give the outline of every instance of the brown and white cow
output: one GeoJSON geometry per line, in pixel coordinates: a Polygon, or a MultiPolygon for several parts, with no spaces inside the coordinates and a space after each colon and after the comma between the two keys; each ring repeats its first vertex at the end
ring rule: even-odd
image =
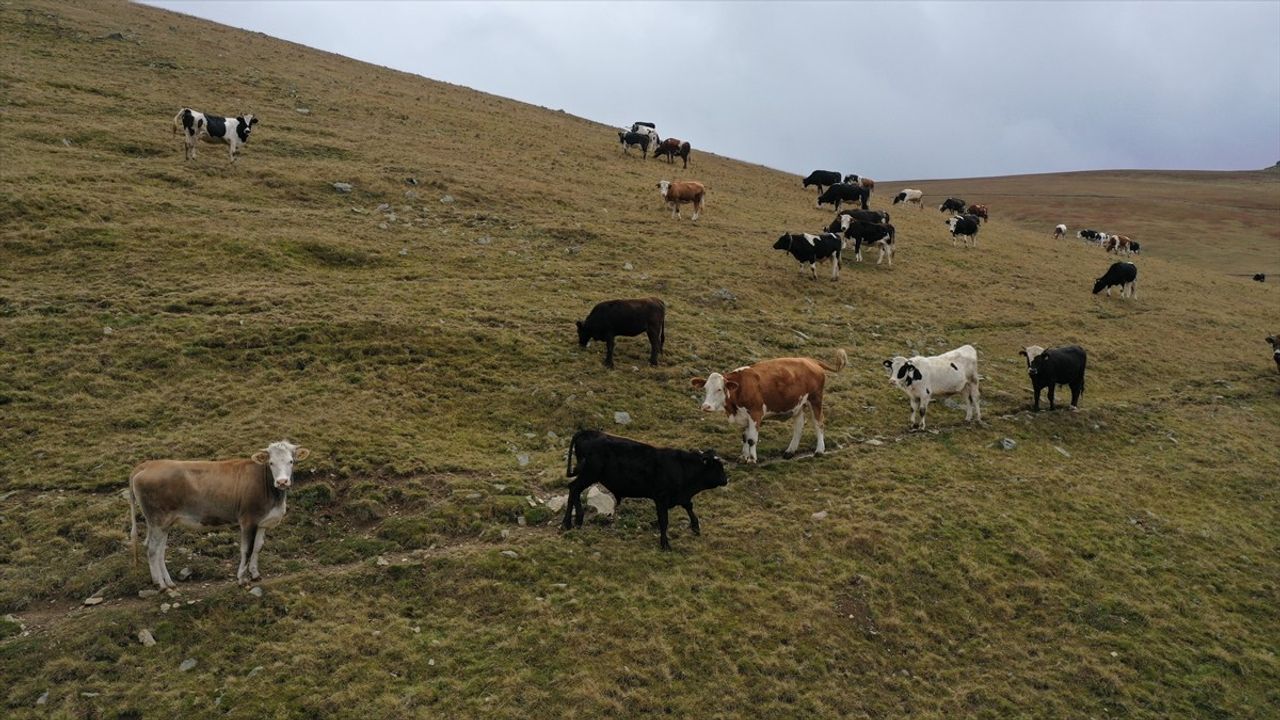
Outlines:
{"type": "Polygon", "coordinates": [[[989,220],[989,208],[984,204],[970,204],[967,210],[967,213],[981,218],[984,222],[989,220]]]}
{"type": "Polygon", "coordinates": [[[847,365],[847,353],[842,349],[837,351],[837,360],[834,366],[809,358],[784,358],[762,361],[752,366],[738,368],[725,375],[713,372],[706,378],[692,378],[691,383],[694,388],[706,389],[701,407],[704,412],[724,412],[730,423],[743,427],[742,461],[750,463],[757,462],[758,429],[763,419],[770,417],[794,417],[793,435],[784,457],[791,458],[797,450],[804,425],[804,407],[808,407],[813,417],[817,439],[815,454],[820,455],[825,452],[822,400],[826,377],[825,372],[838,372],[847,365]]]}
{"type": "Polygon", "coordinates": [[[1106,252],[1122,253],[1127,255],[1131,254],[1131,240],[1128,236],[1120,235],[1110,235],[1103,241],[1103,246],[1106,252]]]}
{"type": "Polygon", "coordinates": [[[265,530],[277,526],[285,516],[287,492],[291,486],[293,465],[309,456],[309,450],[283,440],[271,444],[248,459],[212,461],[151,460],[134,467],[129,479],[131,522],[130,540],[135,564],[137,560],[137,531],[135,499],[147,524],[147,554],[152,579],[162,590],[177,587],[167,570],[164,558],[169,530],[176,524],[198,529],[210,529],[238,523],[241,533],[241,551],[237,579],[242,584],[259,579],[258,555],[264,541],[265,530]]]}
{"type": "Polygon", "coordinates": [[[674,157],[681,157],[683,161],[683,168],[687,168],[691,147],[690,143],[674,138],[666,138],[659,143],[653,153],[653,158],[656,159],[660,156],[665,155],[670,163],[674,163],[674,157]]]}
{"type": "Polygon", "coordinates": [[[694,181],[676,181],[662,180],[657,185],[660,193],[666,202],[667,207],[672,210],[672,218],[680,218],[679,205],[692,202],[694,211],[691,219],[696,221],[704,207],[705,188],[701,183],[694,181]]]}

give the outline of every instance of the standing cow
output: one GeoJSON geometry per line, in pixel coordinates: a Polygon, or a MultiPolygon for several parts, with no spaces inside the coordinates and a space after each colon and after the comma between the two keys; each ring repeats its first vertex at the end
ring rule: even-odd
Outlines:
{"type": "Polygon", "coordinates": [[[646,334],[651,345],[650,364],[656,366],[665,343],[665,304],[658,298],[651,297],[640,299],[624,299],[604,301],[594,306],[586,319],[576,323],[580,348],[585,348],[591,340],[604,341],[607,349],[604,365],[612,369],[616,336],[628,337],[646,334]]]}
{"type": "Polygon", "coordinates": [[[841,252],[844,244],[841,238],[833,233],[825,233],[821,235],[814,235],[806,233],[785,233],[773,245],[774,249],[789,252],[800,264],[802,273],[807,264],[813,279],[816,280],[816,263],[830,259],[832,264],[832,281],[838,280],[841,260],[841,252]]]}
{"type": "Polygon", "coordinates": [[[957,198],[947,198],[939,207],[939,211],[944,212],[953,212],[957,214],[965,214],[967,205],[964,200],[957,198]]]}
{"type": "Polygon", "coordinates": [[[230,118],[206,114],[187,108],[182,108],[175,117],[173,122],[174,132],[183,131],[185,146],[185,159],[190,160],[194,159],[196,154],[196,145],[199,140],[211,143],[226,143],[229,147],[229,156],[232,163],[236,161],[240,148],[247,143],[254,127],[259,121],[253,114],[230,118]]]}
{"type": "Polygon", "coordinates": [[[681,218],[679,205],[689,203],[693,204],[693,213],[691,219],[697,221],[704,206],[705,189],[701,182],[689,181],[674,181],[662,180],[657,185],[661,195],[672,213],[673,218],[681,218]]]}
{"type": "Polygon", "coordinates": [[[971,204],[967,210],[967,214],[973,215],[981,218],[984,222],[989,221],[989,207],[983,204],[971,204]]]}
{"type": "Polygon", "coordinates": [[[808,175],[802,182],[804,188],[806,189],[812,185],[817,187],[820,194],[827,188],[841,182],[841,174],[837,171],[829,171],[815,170],[808,175]]]}
{"type": "Polygon", "coordinates": [[[832,204],[835,210],[839,211],[842,202],[859,203],[862,210],[867,210],[869,194],[867,190],[857,185],[838,183],[827,188],[817,199],[817,206],[820,210],[823,204],[832,204]]]}
{"type": "Polygon", "coordinates": [[[955,215],[944,222],[949,228],[953,238],[953,247],[960,238],[964,238],[967,245],[976,247],[976,239],[980,226],[979,218],[971,215],[955,215]]]}
{"type": "Polygon", "coordinates": [[[1068,228],[1065,224],[1059,224],[1054,227],[1053,239],[1058,240],[1065,239],[1068,228]]]}
{"type": "Polygon", "coordinates": [[[669,163],[673,163],[676,156],[682,157],[683,163],[683,168],[687,168],[691,148],[690,143],[674,138],[667,138],[657,145],[653,153],[654,160],[663,155],[667,157],[669,163]]]}
{"type": "Polygon", "coordinates": [[[883,362],[892,385],[902,390],[909,398],[912,410],[910,420],[911,428],[925,429],[927,409],[932,400],[950,395],[962,395],[966,402],[966,421],[981,421],[979,390],[978,359],[976,349],[968,344],[937,356],[926,357],[918,355],[910,358],[896,356],[883,362]]]}
{"type": "Polygon", "coordinates": [[[1273,348],[1273,359],[1276,365],[1278,371],[1280,371],[1280,334],[1266,337],[1266,342],[1273,348]]]}
{"type": "Polygon", "coordinates": [[[1070,407],[1073,411],[1078,409],[1079,401],[1084,389],[1087,354],[1084,349],[1076,345],[1045,349],[1036,346],[1029,346],[1020,351],[1020,355],[1027,359],[1028,373],[1033,385],[1034,397],[1033,409],[1039,412],[1041,391],[1047,388],[1050,411],[1055,409],[1055,388],[1059,385],[1069,385],[1071,392],[1071,402],[1070,407]]]}
{"type": "Polygon", "coordinates": [[[642,151],[642,158],[647,157],[652,141],[648,134],[635,132],[619,131],[618,135],[623,154],[629,154],[629,149],[633,147],[639,147],[642,151]]]}
{"type": "Polygon", "coordinates": [[[922,201],[923,195],[922,191],[914,189],[905,189],[897,194],[892,202],[893,206],[900,203],[907,204],[915,204],[918,209],[922,209],[923,205],[922,201]]]}

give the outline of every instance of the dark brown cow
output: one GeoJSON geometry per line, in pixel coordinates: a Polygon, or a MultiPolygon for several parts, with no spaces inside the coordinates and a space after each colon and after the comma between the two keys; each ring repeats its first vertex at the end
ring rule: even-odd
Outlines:
{"type": "Polygon", "coordinates": [[[135,565],[137,532],[135,499],[147,524],[147,552],[152,580],[163,590],[176,587],[167,570],[164,557],[169,529],[176,524],[205,530],[238,523],[241,531],[241,552],[237,579],[242,584],[259,579],[258,555],[264,541],[265,530],[277,526],[286,514],[286,498],[294,463],[307,457],[310,451],[284,440],[271,444],[248,459],[213,461],[152,460],[134,467],[129,479],[131,522],[130,539],[135,565]]]}
{"type": "Polygon", "coordinates": [[[690,382],[694,388],[706,388],[701,410],[708,412],[724,412],[731,423],[744,427],[742,457],[744,462],[753,463],[757,461],[758,428],[763,419],[770,417],[794,417],[793,436],[783,457],[792,457],[798,447],[804,423],[803,409],[807,406],[813,416],[817,439],[815,454],[822,455],[825,451],[822,400],[826,377],[825,372],[838,372],[847,365],[847,353],[842,349],[837,351],[837,360],[834,366],[809,358],[785,358],[762,361],[752,366],[739,368],[725,375],[713,372],[706,378],[695,378],[690,382]]]}
{"type": "Polygon", "coordinates": [[[968,207],[968,214],[974,215],[979,217],[984,221],[989,221],[989,210],[987,206],[983,204],[973,204],[968,207]]]}
{"type": "Polygon", "coordinates": [[[667,138],[662,141],[652,155],[656,159],[661,155],[665,155],[670,163],[674,163],[674,157],[678,156],[682,158],[683,162],[683,167],[687,168],[689,156],[691,149],[690,143],[674,138],[667,138]]]}

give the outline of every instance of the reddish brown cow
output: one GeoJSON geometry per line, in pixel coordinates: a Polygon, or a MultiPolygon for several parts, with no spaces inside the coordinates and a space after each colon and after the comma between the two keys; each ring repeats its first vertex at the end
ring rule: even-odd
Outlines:
{"type": "Polygon", "coordinates": [[[973,204],[968,207],[968,214],[979,216],[984,221],[989,220],[988,207],[983,204],[973,204]]]}
{"type": "Polygon", "coordinates": [[[701,183],[693,181],[674,181],[662,180],[657,185],[663,198],[666,202],[668,208],[672,210],[673,218],[680,218],[679,205],[692,202],[694,210],[692,220],[696,221],[701,213],[704,204],[705,188],[701,183]]]}
{"type": "Polygon", "coordinates": [[[792,457],[797,450],[804,425],[804,407],[808,407],[813,417],[817,439],[815,454],[822,455],[825,451],[822,400],[826,377],[825,372],[838,372],[847,365],[847,353],[842,349],[837,351],[837,360],[834,366],[809,358],[785,358],[762,361],[752,366],[739,368],[725,375],[713,372],[706,378],[695,378],[690,382],[694,388],[706,388],[701,410],[708,412],[724,412],[730,422],[744,428],[742,458],[744,462],[753,463],[757,461],[758,428],[763,419],[770,417],[794,417],[793,435],[784,457],[792,457]]]}
{"type": "Polygon", "coordinates": [[[659,144],[653,154],[654,159],[664,154],[667,158],[669,163],[673,163],[676,156],[682,157],[683,163],[683,168],[687,168],[691,148],[690,143],[673,138],[667,138],[659,144]]]}

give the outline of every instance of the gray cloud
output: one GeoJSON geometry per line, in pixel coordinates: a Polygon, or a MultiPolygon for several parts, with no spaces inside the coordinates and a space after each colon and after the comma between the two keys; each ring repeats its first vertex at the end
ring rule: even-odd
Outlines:
{"type": "Polygon", "coordinates": [[[160,0],[148,3],[256,31],[332,52],[619,125],[643,118],[703,149],[798,173],[825,167],[885,178],[951,177],[1106,168],[1255,169],[1280,161],[1280,3],[648,3],[425,3],[225,2],[160,0]]]}

